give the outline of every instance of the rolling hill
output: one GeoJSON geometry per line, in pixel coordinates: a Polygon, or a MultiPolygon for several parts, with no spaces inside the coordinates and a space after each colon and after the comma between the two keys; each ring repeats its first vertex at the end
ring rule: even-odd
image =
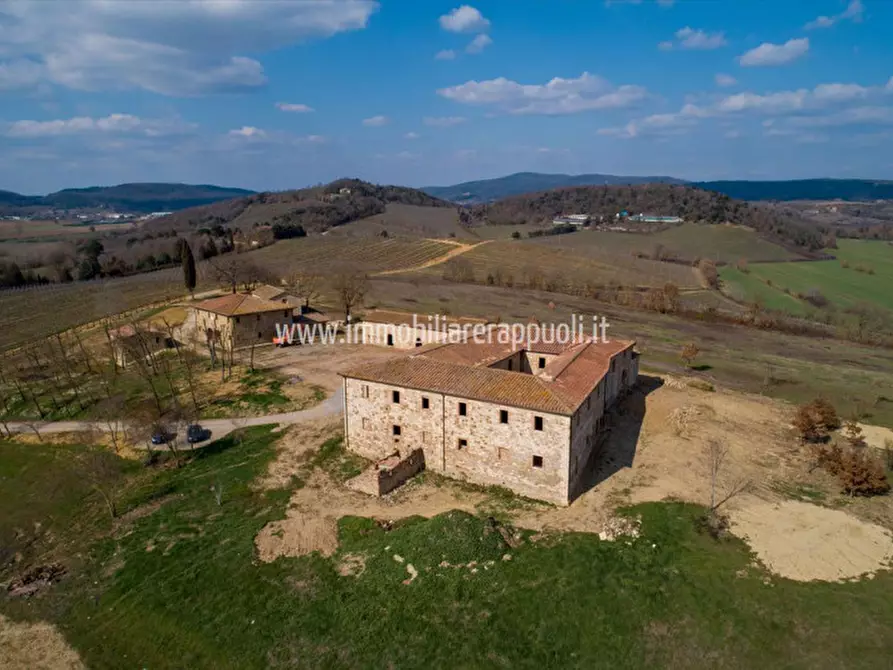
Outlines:
{"type": "Polygon", "coordinates": [[[628,185],[650,183],[659,183],[682,184],[683,180],[662,176],[642,177],[599,174],[587,174],[577,175],[524,172],[493,179],[464,182],[451,186],[438,186],[424,187],[420,189],[433,196],[458,203],[471,204],[490,202],[511,196],[563,187],[595,185],[628,185]]]}
{"type": "Polygon", "coordinates": [[[644,212],[655,215],[678,216],[690,222],[719,224],[728,222],[752,228],[771,241],[793,248],[800,252],[817,252],[823,248],[823,230],[793,215],[778,211],[774,208],[749,204],[722,194],[682,185],[660,184],[647,184],[631,186],[596,186],[564,188],[507,198],[493,203],[472,206],[467,213],[471,223],[508,224],[524,224],[548,222],[562,214],[585,213],[611,221],[622,209],[634,213],[644,212]]]}
{"type": "Polygon", "coordinates": [[[463,204],[478,204],[496,201],[507,197],[559,188],[596,185],[686,184],[721,193],[737,199],[754,201],[833,200],[855,201],[893,199],[893,181],[854,179],[813,179],[778,181],[751,181],[737,180],[690,182],[667,176],[621,176],[602,174],[587,174],[577,175],[524,172],[493,179],[465,182],[451,186],[423,187],[425,192],[437,197],[463,204]]]}
{"type": "Polygon", "coordinates": [[[107,209],[131,213],[148,213],[158,211],[174,211],[254,194],[250,190],[209,185],[194,185],[175,183],[133,183],[114,186],[65,189],[43,196],[27,196],[7,191],[0,191],[0,210],[12,214],[14,208],[46,208],[72,210],[79,209],[107,209]]]}
{"type": "Polygon", "coordinates": [[[431,196],[421,191],[405,187],[373,184],[354,179],[340,179],[326,185],[292,191],[260,193],[196,208],[187,209],[148,223],[147,228],[180,231],[221,225],[247,230],[259,225],[271,225],[276,237],[295,237],[304,233],[321,232],[350,222],[385,213],[389,204],[412,205],[418,207],[440,207],[455,208],[454,204],[431,196]]]}

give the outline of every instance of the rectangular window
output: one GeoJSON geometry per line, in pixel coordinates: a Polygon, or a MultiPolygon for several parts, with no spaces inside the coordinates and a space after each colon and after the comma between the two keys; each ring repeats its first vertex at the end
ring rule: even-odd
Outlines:
{"type": "Polygon", "coordinates": [[[257,333],[257,338],[260,339],[262,339],[262,333],[260,332],[257,333]]]}
{"type": "Polygon", "coordinates": [[[506,368],[510,371],[512,371],[513,367],[513,362],[510,358],[508,361],[508,368],[506,368]]]}
{"type": "Polygon", "coordinates": [[[388,334],[387,337],[387,346],[393,346],[394,344],[393,334],[388,334]]]}
{"type": "Polygon", "coordinates": [[[425,431],[423,431],[421,440],[423,444],[428,442],[428,433],[425,431]]]}
{"type": "Polygon", "coordinates": [[[399,404],[400,402],[400,392],[395,390],[396,391],[392,391],[392,399],[393,403],[399,404]]]}
{"type": "Polygon", "coordinates": [[[401,426],[396,424],[392,426],[392,434],[395,436],[400,436],[402,431],[401,426]]]}
{"type": "Polygon", "coordinates": [[[500,423],[503,424],[507,424],[508,422],[508,411],[504,410],[500,410],[499,415],[500,423]]]}
{"type": "Polygon", "coordinates": [[[458,405],[458,414],[461,416],[466,416],[467,414],[467,407],[466,403],[462,402],[461,401],[458,405]]]}
{"type": "Polygon", "coordinates": [[[497,450],[497,456],[498,460],[504,462],[510,460],[509,450],[500,446],[497,450]]]}
{"type": "Polygon", "coordinates": [[[543,458],[542,456],[534,455],[532,458],[532,466],[535,468],[542,468],[543,466],[543,458]]]}
{"type": "Polygon", "coordinates": [[[589,410],[590,408],[590,406],[591,396],[589,397],[587,397],[586,405],[586,409],[589,410]]]}
{"type": "Polygon", "coordinates": [[[467,439],[463,438],[459,438],[457,444],[457,446],[458,450],[462,450],[467,448],[467,439]]]}
{"type": "Polygon", "coordinates": [[[542,431],[543,429],[543,418],[539,416],[535,416],[534,419],[534,429],[538,431],[542,431]]]}
{"type": "Polygon", "coordinates": [[[238,325],[240,322],[240,317],[236,317],[235,320],[238,325]]]}
{"type": "Polygon", "coordinates": [[[367,385],[363,385],[362,390],[362,397],[364,398],[368,398],[369,396],[369,386],[367,385]]]}
{"type": "Polygon", "coordinates": [[[421,403],[422,409],[429,409],[430,405],[429,398],[427,397],[422,397],[421,403]]]}
{"type": "Polygon", "coordinates": [[[362,427],[364,430],[368,430],[369,426],[369,419],[364,417],[363,419],[362,417],[362,427]]]}
{"type": "Polygon", "coordinates": [[[539,357],[538,362],[538,367],[539,369],[543,369],[545,368],[546,360],[544,357],[539,357]]]}

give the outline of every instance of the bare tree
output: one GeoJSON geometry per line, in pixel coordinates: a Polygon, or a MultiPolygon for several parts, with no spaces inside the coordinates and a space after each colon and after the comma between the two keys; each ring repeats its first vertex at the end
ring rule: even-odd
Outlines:
{"type": "Polygon", "coordinates": [[[118,494],[124,479],[123,473],[117,456],[101,448],[94,448],[85,454],[82,463],[82,471],[86,480],[90,482],[91,486],[102,498],[112,519],[116,518],[118,514],[117,503],[118,494]]]}
{"type": "Polygon", "coordinates": [[[241,258],[229,256],[223,259],[210,262],[215,274],[217,281],[228,286],[232,293],[236,293],[241,284],[244,291],[250,293],[260,283],[271,280],[271,274],[251,261],[241,258]]]}
{"type": "Polygon", "coordinates": [[[175,337],[175,331],[173,326],[166,319],[162,319],[169,338],[173,344],[180,366],[184,374],[194,409],[197,413],[199,407],[197,398],[194,365],[194,361],[189,351],[184,351],[175,337]]]}
{"type": "Polygon", "coordinates": [[[748,479],[738,476],[730,478],[726,472],[729,451],[726,443],[719,439],[710,438],[704,449],[704,458],[709,479],[710,495],[707,518],[711,528],[716,531],[722,531],[725,524],[718,513],[718,509],[732,499],[749,489],[751,483],[748,479]]]}
{"type": "Polygon", "coordinates": [[[354,308],[362,305],[368,289],[368,282],[366,277],[363,273],[355,272],[345,272],[336,277],[333,286],[338,296],[339,302],[345,313],[345,321],[350,322],[351,313],[354,308]]]}
{"type": "Polygon", "coordinates": [[[119,454],[122,440],[127,438],[123,435],[124,425],[123,419],[126,413],[126,398],[122,395],[114,395],[103,399],[98,402],[95,408],[96,415],[106,429],[106,434],[110,437],[114,451],[119,454]]]}
{"type": "Polygon", "coordinates": [[[320,297],[323,286],[323,279],[320,275],[307,272],[300,271],[290,274],[285,280],[286,285],[293,295],[301,299],[304,308],[310,308],[311,302],[315,302],[320,297]]]}

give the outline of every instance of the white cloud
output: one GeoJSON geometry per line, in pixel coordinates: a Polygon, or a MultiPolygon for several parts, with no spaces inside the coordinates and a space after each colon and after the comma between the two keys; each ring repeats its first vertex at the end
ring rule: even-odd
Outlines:
{"type": "Polygon", "coordinates": [[[264,138],[267,134],[264,130],[251,126],[242,126],[242,128],[230,130],[228,134],[232,136],[250,138],[264,138]]]}
{"type": "Polygon", "coordinates": [[[831,83],[816,86],[813,91],[813,95],[816,100],[834,102],[840,102],[867,97],[870,92],[870,89],[857,84],[849,84],[831,83]]]}
{"type": "Polygon", "coordinates": [[[266,84],[262,64],[245,53],[257,54],[306,40],[364,28],[379,4],[371,0],[279,0],[274,2],[181,0],[177,2],[116,2],[101,0],[45,0],[39,3],[13,2],[3,3],[4,23],[0,23],[0,52],[6,59],[29,58],[41,67],[43,81],[81,90],[110,90],[143,89],[162,94],[188,96],[251,88],[266,84]]]}
{"type": "Polygon", "coordinates": [[[411,140],[415,140],[420,138],[420,136],[417,132],[411,131],[412,132],[408,132],[404,135],[404,139],[411,140]]]}
{"type": "Polygon", "coordinates": [[[826,115],[814,116],[796,116],[787,118],[784,122],[788,125],[800,128],[824,128],[855,125],[893,125],[893,107],[873,106],[862,106],[843,110],[826,115]]]}
{"type": "Polygon", "coordinates": [[[889,92],[893,92],[893,77],[891,77],[889,81],[887,83],[885,89],[889,92]]]}
{"type": "Polygon", "coordinates": [[[492,44],[493,40],[487,35],[482,33],[478,35],[469,43],[465,49],[466,53],[473,54],[480,53],[488,46],[492,44]]]}
{"type": "Polygon", "coordinates": [[[380,127],[386,125],[389,121],[388,117],[382,115],[379,115],[363,119],[362,124],[367,127],[380,127]]]}
{"type": "Polygon", "coordinates": [[[8,124],[5,134],[10,137],[21,138],[57,137],[67,135],[78,135],[88,133],[121,134],[141,135],[148,137],[158,137],[185,133],[195,128],[194,124],[189,124],[177,119],[142,119],[134,115],[115,113],[101,118],[85,117],[75,117],[68,119],[59,119],[47,121],[21,120],[8,124]]]}
{"type": "Polygon", "coordinates": [[[438,18],[440,25],[446,31],[459,33],[468,32],[483,32],[489,28],[490,22],[475,8],[468,5],[463,5],[438,18]]]}
{"type": "Polygon", "coordinates": [[[679,42],[679,46],[685,49],[707,50],[711,50],[719,48],[725,45],[726,41],[723,32],[713,33],[707,33],[702,30],[695,30],[687,26],[674,33],[679,42]]]}
{"type": "Polygon", "coordinates": [[[435,59],[440,60],[452,60],[456,58],[456,54],[454,50],[445,49],[440,51],[435,55],[435,59]]]}
{"type": "Polygon", "coordinates": [[[307,142],[315,144],[323,144],[327,142],[327,140],[324,136],[316,135],[309,135],[304,138],[307,142]]]}
{"type": "Polygon", "coordinates": [[[809,49],[809,38],[792,39],[781,45],[770,43],[764,43],[742,55],[739,59],[740,66],[773,66],[787,64],[806,54],[809,49]]]}
{"type": "Polygon", "coordinates": [[[658,48],[661,50],[666,51],[672,50],[674,45],[672,41],[663,41],[658,44],[658,48]]]}
{"type": "Polygon", "coordinates": [[[309,113],[315,111],[313,108],[305,104],[295,103],[288,103],[280,102],[275,105],[280,110],[285,112],[300,113],[309,113]]]}
{"type": "Polygon", "coordinates": [[[661,135],[661,136],[682,134],[697,124],[697,119],[704,115],[704,111],[694,105],[688,105],[684,106],[678,113],[656,114],[637,120],[631,121],[624,126],[616,127],[602,128],[597,131],[600,135],[612,136],[625,139],[629,139],[645,135],[661,135]]]}
{"type": "Polygon", "coordinates": [[[842,13],[832,16],[819,16],[814,20],[807,23],[804,27],[807,30],[822,28],[829,28],[842,21],[849,20],[857,23],[863,20],[864,7],[861,0],[851,0],[846,8],[842,13]]]}
{"type": "Polygon", "coordinates": [[[737,80],[732,76],[727,74],[721,73],[717,73],[714,78],[717,85],[723,87],[728,87],[733,86],[737,84],[737,80]]]}
{"type": "Polygon", "coordinates": [[[423,122],[426,126],[437,127],[450,127],[462,124],[468,120],[464,117],[454,116],[448,117],[424,117],[423,122]]]}
{"type": "Polygon", "coordinates": [[[810,92],[806,89],[800,89],[795,91],[782,91],[763,95],[746,92],[729,96],[721,100],[715,105],[714,110],[719,113],[734,113],[748,111],[757,111],[765,113],[772,113],[787,112],[802,109],[805,105],[810,92]]]}
{"type": "Polygon", "coordinates": [[[436,92],[445,98],[464,104],[494,105],[512,114],[571,114],[591,110],[627,107],[645,98],[648,92],[640,86],[626,85],[615,88],[604,79],[585,72],[580,77],[573,79],[555,78],[543,85],[521,84],[503,77],[491,80],[479,81],[472,80],[460,85],[440,89],[436,92]]]}

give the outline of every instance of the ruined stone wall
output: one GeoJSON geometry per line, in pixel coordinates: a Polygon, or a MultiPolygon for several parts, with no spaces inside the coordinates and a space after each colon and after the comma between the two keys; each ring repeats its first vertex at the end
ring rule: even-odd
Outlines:
{"type": "Polygon", "coordinates": [[[419,449],[415,449],[391,468],[379,470],[377,477],[378,479],[378,496],[384,495],[395,489],[420,472],[425,469],[425,459],[423,450],[419,449]]]}

